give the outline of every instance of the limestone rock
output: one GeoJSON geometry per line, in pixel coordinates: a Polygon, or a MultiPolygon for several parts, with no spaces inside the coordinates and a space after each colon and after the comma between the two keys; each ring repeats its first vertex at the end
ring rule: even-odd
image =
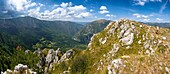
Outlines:
{"type": "Polygon", "coordinates": [[[108,74],[116,74],[115,69],[110,66],[112,65],[109,65],[107,69],[108,69],[108,74]]]}
{"type": "Polygon", "coordinates": [[[116,59],[112,61],[112,63],[114,66],[114,68],[118,69],[122,64],[123,66],[123,63],[121,59],[116,59]]]}
{"type": "Polygon", "coordinates": [[[61,56],[60,62],[62,62],[69,58],[73,55],[73,50],[71,49],[67,51],[66,52],[62,57],[61,56]]]}
{"type": "Polygon", "coordinates": [[[61,54],[60,48],[58,48],[54,53],[54,63],[59,63],[57,62],[61,59],[60,58],[59,54],[61,54]]]}
{"type": "Polygon", "coordinates": [[[14,70],[7,69],[5,72],[1,72],[1,74],[38,74],[27,67],[29,66],[26,66],[28,65],[19,64],[15,66],[14,69],[14,70]]]}
{"type": "Polygon", "coordinates": [[[134,33],[129,34],[128,36],[121,39],[119,40],[121,41],[126,45],[131,45],[133,43],[134,37],[134,33]]]}
{"type": "Polygon", "coordinates": [[[19,64],[16,66],[15,66],[14,70],[18,71],[22,71],[28,69],[28,66],[27,65],[19,64]]]}
{"type": "Polygon", "coordinates": [[[25,50],[25,54],[28,54],[32,51],[29,50],[25,50]]]}
{"type": "Polygon", "coordinates": [[[103,44],[105,44],[107,39],[106,38],[102,38],[98,40],[100,41],[99,42],[103,44]]]}
{"type": "Polygon", "coordinates": [[[52,62],[54,58],[53,54],[54,52],[53,48],[52,50],[51,48],[48,52],[47,57],[46,55],[46,60],[47,64],[53,63],[52,62]]]}
{"type": "Polygon", "coordinates": [[[118,44],[114,44],[113,47],[112,51],[117,52],[119,49],[119,45],[118,44]]]}

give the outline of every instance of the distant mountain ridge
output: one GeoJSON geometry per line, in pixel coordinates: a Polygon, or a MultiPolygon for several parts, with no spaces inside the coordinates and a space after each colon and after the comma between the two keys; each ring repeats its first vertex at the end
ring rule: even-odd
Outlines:
{"type": "MultiPolygon", "coordinates": [[[[30,47],[35,43],[41,38],[43,37],[49,40],[54,41],[58,43],[58,45],[62,44],[62,42],[66,42],[65,44],[70,41],[70,40],[74,42],[75,41],[70,38],[79,31],[83,26],[83,25],[75,23],[76,22],[64,21],[52,21],[38,20],[38,19],[27,16],[28,17],[23,17],[8,19],[0,19],[0,34],[2,35],[6,35],[11,41],[15,40],[15,42],[13,43],[23,45],[30,47]]],[[[4,42],[0,43],[3,44],[3,43],[4,42]]],[[[7,40],[6,38],[5,40],[7,40]]],[[[2,38],[1,39],[2,41],[2,38]]],[[[69,46],[69,43],[68,44],[69,46]]]]}
{"type": "Polygon", "coordinates": [[[163,23],[151,22],[147,22],[143,24],[147,24],[153,26],[158,26],[166,28],[170,28],[170,23],[163,23]]]}
{"type": "Polygon", "coordinates": [[[100,20],[93,21],[91,22],[86,24],[84,28],[77,33],[74,37],[74,39],[82,43],[87,43],[91,40],[90,39],[93,35],[94,34],[99,32],[103,30],[111,21],[112,20],[106,20],[102,19],[100,20]]]}

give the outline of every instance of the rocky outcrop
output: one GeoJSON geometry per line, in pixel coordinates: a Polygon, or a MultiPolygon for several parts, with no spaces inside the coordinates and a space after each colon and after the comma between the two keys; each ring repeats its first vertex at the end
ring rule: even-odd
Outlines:
{"type": "Polygon", "coordinates": [[[73,50],[71,49],[67,51],[66,52],[61,58],[59,61],[60,62],[62,62],[70,58],[73,54],[73,50]]]}
{"type": "Polygon", "coordinates": [[[153,73],[158,72],[158,74],[163,73],[170,72],[170,70],[167,66],[161,66],[161,69],[159,65],[154,62],[160,62],[161,59],[165,65],[169,61],[164,59],[166,58],[161,55],[167,56],[165,55],[169,54],[170,43],[170,29],[153,26],[145,25],[144,24],[133,21],[126,19],[122,19],[114,22],[111,22],[104,30],[98,33],[93,35],[89,44],[88,45],[88,49],[83,52],[84,53],[88,53],[89,59],[94,61],[91,67],[93,67],[88,70],[90,73],[92,69],[98,74],[103,73],[106,67],[107,69],[107,73],[110,74],[121,74],[146,73],[153,73]],[[148,68],[151,72],[146,71],[148,68]],[[162,59],[158,58],[158,57],[162,57],[162,59]],[[158,70],[159,71],[154,71],[154,70],[158,70]],[[142,70],[144,69],[146,70],[144,71],[142,70]],[[140,70],[141,70],[144,72],[141,72],[140,70]]]}
{"type": "Polygon", "coordinates": [[[54,55],[54,63],[58,63],[59,59],[60,61],[60,56],[61,52],[59,47],[54,53],[55,57],[54,55]]]}
{"type": "Polygon", "coordinates": [[[15,70],[11,70],[7,69],[7,71],[3,72],[0,73],[3,74],[38,74],[27,67],[29,66],[21,64],[20,64],[19,64],[15,66],[14,69],[15,70]]]}
{"type": "Polygon", "coordinates": [[[27,65],[19,64],[16,66],[15,66],[14,70],[17,71],[19,71],[20,72],[25,70],[29,68],[28,67],[27,65]]]}
{"type": "Polygon", "coordinates": [[[54,49],[50,49],[48,52],[46,58],[45,56],[43,57],[42,58],[39,63],[40,64],[38,64],[40,68],[45,65],[43,64],[42,66],[42,63],[45,63],[46,65],[45,69],[44,67],[44,72],[45,74],[49,72],[48,71],[54,70],[53,69],[55,64],[58,64],[67,60],[73,55],[73,50],[71,49],[67,51],[66,52],[65,54],[61,56],[62,52],[61,53],[60,48],[58,48],[55,52],[54,49]]]}
{"type": "Polygon", "coordinates": [[[120,67],[123,66],[123,63],[121,59],[116,59],[112,61],[110,65],[108,65],[108,74],[116,74],[118,72],[115,72],[119,69],[118,73],[121,74],[122,70],[120,70],[120,67]]]}

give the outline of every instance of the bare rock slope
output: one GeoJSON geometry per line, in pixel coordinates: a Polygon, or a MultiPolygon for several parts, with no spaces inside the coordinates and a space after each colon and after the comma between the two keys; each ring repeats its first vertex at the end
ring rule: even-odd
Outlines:
{"type": "Polygon", "coordinates": [[[157,26],[151,26],[140,23],[126,19],[122,19],[120,20],[115,22],[111,22],[103,31],[94,35],[91,39],[91,41],[88,46],[88,49],[82,52],[83,55],[87,55],[89,61],[88,62],[87,70],[85,72],[92,74],[94,73],[99,74],[106,74],[104,73],[113,74],[118,74],[116,73],[125,74],[152,74],[154,73],[159,74],[166,73],[170,73],[170,67],[169,63],[170,59],[170,51],[169,53],[170,45],[170,29],[166,28],[162,28],[157,26]]]}

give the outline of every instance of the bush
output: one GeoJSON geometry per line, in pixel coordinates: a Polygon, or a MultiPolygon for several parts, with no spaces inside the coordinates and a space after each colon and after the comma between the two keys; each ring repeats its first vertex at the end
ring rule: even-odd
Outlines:
{"type": "Polygon", "coordinates": [[[84,74],[87,67],[87,56],[85,55],[82,55],[75,57],[71,66],[71,74],[84,74]]]}

